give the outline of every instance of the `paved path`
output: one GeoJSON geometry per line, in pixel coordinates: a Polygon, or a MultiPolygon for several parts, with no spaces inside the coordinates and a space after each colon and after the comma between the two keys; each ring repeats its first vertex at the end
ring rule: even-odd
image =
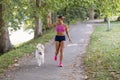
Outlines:
{"type": "Polygon", "coordinates": [[[33,57],[31,57],[28,59],[22,61],[22,65],[17,69],[16,69],[11,72],[8,71],[7,76],[3,79],[1,80],[85,80],[86,76],[84,72],[84,66],[82,64],[82,57],[83,57],[90,39],[91,33],[92,33],[94,28],[89,24],[78,23],[77,25],[72,25],[71,28],[70,33],[72,37],[73,43],[68,43],[70,42],[66,41],[66,45],[64,59],[64,63],[63,61],[64,66],[61,68],[62,67],[58,67],[59,59],[56,63],[53,59],[54,53],[54,42],[46,49],[45,54],[45,64],[41,65],[43,66],[38,67],[36,61],[33,57]]]}

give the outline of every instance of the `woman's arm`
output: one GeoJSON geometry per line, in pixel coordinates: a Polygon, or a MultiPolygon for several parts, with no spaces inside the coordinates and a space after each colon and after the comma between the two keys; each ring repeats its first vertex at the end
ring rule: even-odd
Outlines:
{"type": "Polygon", "coordinates": [[[52,24],[52,22],[50,18],[51,17],[46,18],[49,19],[47,21],[48,27],[55,27],[56,25],[57,24],[52,24]]]}
{"type": "Polygon", "coordinates": [[[69,29],[67,24],[66,26],[66,33],[68,38],[71,43],[72,41],[69,33],[69,29]]]}
{"type": "Polygon", "coordinates": [[[53,24],[49,22],[48,23],[48,27],[51,27],[49,28],[54,27],[57,25],[55,24],[53,24]]]}

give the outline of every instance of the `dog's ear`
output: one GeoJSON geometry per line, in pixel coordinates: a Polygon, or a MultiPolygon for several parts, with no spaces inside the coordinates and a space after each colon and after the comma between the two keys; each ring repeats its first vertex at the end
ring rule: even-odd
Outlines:
{"type": "Polygon", "coordinates": [[[44,48],[44,45],[41,45],[41,46],[44,51],[45,46],[44,48]]]}
{"type": "Polygon", "coordinates": [[[37,44],[36,48],[42,47],[41,46],[40,42],[39,44],[37,44]]]}

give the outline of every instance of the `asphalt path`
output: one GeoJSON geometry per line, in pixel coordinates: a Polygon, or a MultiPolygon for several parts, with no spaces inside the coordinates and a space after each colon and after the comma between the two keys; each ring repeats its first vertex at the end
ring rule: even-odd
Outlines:
{"type": "Polygon", "coordinates": [[[59,61],[54,61],[55,45],[54,41],[46,48],[45,53],[45,64],[44,64],[39,67],[38,66],[34,57],[28,57],[28,59],[23,59],[19,67],[11,71],[11,70],[7,72],[5,77],[1,80],[85,80],[87,77],[84,70],[84,67],[82,58],[86,52],[86,50],[88,46],[92,32],[93,32],[94,28],[92,25],[92,24],[83,23],[79,23],[75,25],[70,25],[70,34],[72,38],[72,43],[69,43],[67,38],[67,40],[65,45],[64,58],[63,63],[63,67],[58,67],[59,61]]]}

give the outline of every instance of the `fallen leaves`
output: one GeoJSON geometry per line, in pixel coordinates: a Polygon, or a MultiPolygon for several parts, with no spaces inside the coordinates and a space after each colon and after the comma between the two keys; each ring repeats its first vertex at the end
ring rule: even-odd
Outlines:
{"type": "Polygon", "coordinates": [[[115,72],[111,72],[110,75],[116,80],[120,80],[120,78],[115,72]]]}

